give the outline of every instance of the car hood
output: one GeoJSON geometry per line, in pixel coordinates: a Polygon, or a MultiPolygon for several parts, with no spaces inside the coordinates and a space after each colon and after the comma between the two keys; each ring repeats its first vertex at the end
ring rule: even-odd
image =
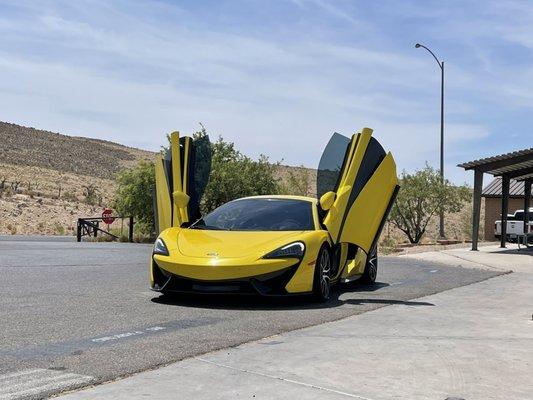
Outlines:
{"type": "Polygon", "coordinates": [[[214,257],[225,258],[233,258],[255,256],[258,258],[269,252],[298,239],[303,232],[299,231],[280,231],[276,232],[252,231],[225,231],[190,229],[181,229],[178,233],[177,242],[177,246],[180,253],[185,256],[194,257],[203,257],[210,258],[214,257]]]}

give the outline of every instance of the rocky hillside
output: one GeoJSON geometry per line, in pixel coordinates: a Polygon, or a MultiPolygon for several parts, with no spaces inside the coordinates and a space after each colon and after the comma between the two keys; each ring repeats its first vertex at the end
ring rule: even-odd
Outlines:
{"type": "Polygon", "coordinates": [[[133,165],[142,159],[153,159],[154,153],[101,140],[69,136],[8,123],[0,122],[0,234],[74,234],[77,218],[81,217],[100,216],[103,207],[110,204],[116,189],[115,175],[118,171],[133,165]]]}
{"type": "Polygon", "coordinates": [[[15,165],[37,167],[63,172],[106,179],[112,179],[115,173],[121,169],[135,163],[140,159],[153,159],[153,153],[120,145],[112,142],[81,137],[74,137],[37,129],[26,127],[0,121],[0,163],[15,165]]]}

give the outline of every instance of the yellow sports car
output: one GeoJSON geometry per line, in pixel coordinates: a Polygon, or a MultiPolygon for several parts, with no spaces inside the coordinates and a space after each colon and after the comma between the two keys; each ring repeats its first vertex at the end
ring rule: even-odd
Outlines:
{"type": "Polygon", "coordinates": [[[194,140],[188,137],[179,138],[178,132],[171,134],[171,150],[157,158],[155,207],[157,224],[160,233],[154,245],[150,268],[150,284],[152,289],[163,293],[182,292],[225,293],[257,293],[263,295],[313,294],[317,299],[323,301],[329,298],[331,285],[340,281],[347,282],[361,278],[368,283],[374,283],[377,275],[377,240],[399,188],[394,160],[372,136],[372,129],[365,128],[350,139],[336,133],[332,136],[321,158],[317,175],[317,198],[278,195],[249,197],[230,201],[204,216],[199,215],[200,200],[210,172],[210,143],[206,136],[194,140]]]}

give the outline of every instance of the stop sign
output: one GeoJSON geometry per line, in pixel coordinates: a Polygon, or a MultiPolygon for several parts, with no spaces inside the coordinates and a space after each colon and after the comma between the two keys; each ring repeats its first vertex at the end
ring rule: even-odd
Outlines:
{"type": "Polygon", "coordinates": [[[115,219],[116,218],[112,217],[112,210],[108,208],[107,208],[103,210],[102,215],[103,222],[109,225],[113,223],[115,219]]]}

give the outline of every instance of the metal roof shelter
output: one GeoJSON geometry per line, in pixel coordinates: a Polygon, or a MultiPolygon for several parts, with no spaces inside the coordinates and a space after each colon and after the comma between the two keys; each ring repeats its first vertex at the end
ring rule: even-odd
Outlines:
{"type": "MultiPolygon", "coordinates": [[[[502,181],[501,177],[495,177],[488,185],[483,188],[481,196],[487,198],[500,198],[502,195],[502,181]]],[[[510,179],[510,189],[509,194],[510,198],[522,198],[524,195],[524,183],[521,181],[517,181],[514,179],[510,179]]]]}
{"type": "Polygon", "coordinates": [[[473,214],[472,249],[477,251],[479,230],[481,198],[483,182],[483,174],[487,173],[497,177],[501,177],[502,209],[501,247],[505,247],[507,233],[506,230],[507,226],[508,204],[510,192],[510,180],[513,179],[524,184],[524,233],[526,233],[527,225],[529,218],[529,211],[531,200],[531,190],[533,179],[533,148],[529,148],[513,152],[459,164],[458,166],[467,170],[474,170],[473,214]]]}

